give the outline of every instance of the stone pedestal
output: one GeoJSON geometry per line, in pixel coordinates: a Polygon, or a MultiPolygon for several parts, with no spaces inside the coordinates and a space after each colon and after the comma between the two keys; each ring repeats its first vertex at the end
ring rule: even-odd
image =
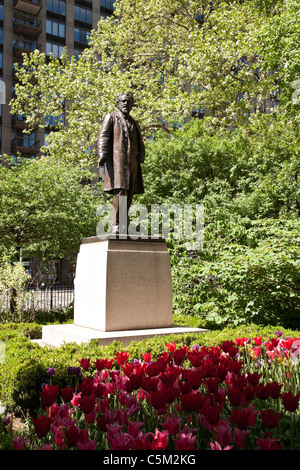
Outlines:
{"type": "Polygon", "coordinates": [[[77,260],[75,283],[74,312],[74,324],[76,325],[104,331],[118,331],[168,327],[172,326],[172,289],[170,260],[165,241],[160,239],[132,239],[121,236],[117,238],[111,237],[92,237],[83,240],[77,260]]]}
{"type": "Polygon", "coordinates": [[[83,240],[78,257],[76,269],[74,303],[74,324],[52,325],[43,326],[41,340],[36,340],[41,346],[48,346],[59,347],[66,343],[74,342],[79,344],[97,339],[99,345],[107,345],[116,340],[127,346],[132,341],[138,341],[155,336],[190,333],[199,333],[207,331],[203,329],[173,326],[171,269],[169,254],[164,240],[158,239],[140,239],[134,240],[125,236],[107,236],[102,238],[92,237],[83,240]]]}

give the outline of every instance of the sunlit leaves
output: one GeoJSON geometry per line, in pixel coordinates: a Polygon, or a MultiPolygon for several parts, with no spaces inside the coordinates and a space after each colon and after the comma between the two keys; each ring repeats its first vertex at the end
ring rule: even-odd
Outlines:
{"type": "Polygon", "coordinates": [[[60,159],[86,164],[94,162],[96,158],[95,145],[100,124],[105,114],[115,109],[115,97],[126,89],[135,93],[136,104],[133,114],[139,121],[145,134],[159,127],[170,130],[190,117],[192,112],[201,109],[214,117],[215,125],[231,126],[246,123],[250,109],[262,110],[260,105],[274,87],[274,77],[268,73],[268,65],[262,73],[265,58],[259,41],[263,35],[269,36],[269,29],[273,28],[267,6],[275,8],[278,2],[267,2],[266,8],[260,8],[255,0],[226,2],[219,1],[212,3],[202,0],[169,0],[163,1],[121,0],[116,3],[115,17],[100,20],[97,30],[92,31],[89,47],[76,60],[65,55],[61,59],[49,58],[37,51],[24,59],[24,67],[18,73],[20,82],[16,86],[16,97],[12,103],[12,111],[26,113],[28,125],[38,123],[42,128],[48,115],[59,116],[63,111],[67,126],[52,134],[46,153],[60,159]]]}
{"type": "Polygon", "coordinates": [[[14,164],[11,168],[1,165],[0,169],[1,177],[0,243],[2,251],[7,252],[12,259],[18,259],[22,250],[24,256],[33,256],[42,258],[53,257],[73,256],[79,248],[82,238],[93,235],[96,229],[96,208],[99,201],[99,195],[94,187],[87,185],[81,185],[83,181],[91,176],[88,172],[68,164],[44,158],[40,160],[25,161],[14,164]]]}

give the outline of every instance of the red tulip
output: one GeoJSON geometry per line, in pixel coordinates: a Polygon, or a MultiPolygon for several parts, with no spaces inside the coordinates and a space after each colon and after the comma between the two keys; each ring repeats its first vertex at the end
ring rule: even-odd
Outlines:
{"type": "Polygon", "coordinates": [[[223,341],[220,345],[220,346],[224,352],[229,353],[227,354],[231,357],[235,357],[238,352],[238,348],[235,346],[233,341],[231,340],[227,340],[229,341],[223,341]]]}
{"type": "Polygon", "coordinates": [[[246,409],[239,409],[235,408],[237,409],[233,409],[231,413],[230,418],[232,422],[238,429],[243,430],[247,429],[248,425],[249,425],[248,418],[247,414],[246,409]]]}
{"type": "Polygon", "coordinates": [[[41,438],[47,435],[50,429],[51,425],[52,419],[44,415],[39,416],[36,420],[33,420],[35,431],[38,437],[41,438]]]}
{"type": "Polygon", "coordinates": [[[261,383],[260,385],[259,383],[255,390],[256,391],[256,395],[259,399],[264,400],[268,399],[270,395],[269,392],[269,388],[265,385],[261,383]]]}
{"type": "Polygon", "coordinates": [[[130,355],[130,353],[121,351],[116,353],[116,361],[117,363],[120,367],[124,365],[124,364],[128,359],[130,355]]]}
{"type": "Polygon", "coordinates": [[[281,416],[281,413],[275,414],[273,409],[268,409],[267,411],[261,410],[260,412],[262,420],[262,424],[266,427],[270,429],[276,427],[281,416]]]}
{"type": "Polygon", "coordinates": [[[90,377],[86,377],[88,378],[82,379],[82,381],[80,389],[82,393],[83,396],[90,396],[93,394],[94,384],[94,380],[90,377]]]}
{"type": "Polygon", "coordinates": [[[43,402],[46,407],[50,407],[56,400],[58,396],[59,391],[59,387],[55,385],[49,385],[47,384],[40,393],[43,402]]]}
{"type": "Polygon", "coordinates": [[[169,351],[170,353],[171,351],[171,353],[175,351],[176,347],[176,342],[172,343],[165,344],[165,345],[169,351]]]}
{"type": "Polygon", "coordinates": [[[204,399],[201,393],[202,392],[193,392],[183,395],[181,395],[180,400],[183,411],[187,412],[188,413],[194,411],[200,411],[203,406],[204,402],[204,399]]]}
{"type": "Polygon", "coordinates": [[[235,338],[235,343],[236,341],[237,346],[244,346],[247,341],[248,343],[249,339],[247,338],[235,338]]]}
{"type": "Polygon", "coordinates": [[[287,411],[294,412],[298,407],[299,402],[299,398],[300,394],[298,394],[294,396],[291,391],[283,393],[279,396],[281,396],[283,403],[284,406],[287,411]]]}
{"type": "Polygon", "coordinates": [[[283,386],[276,381],[275,382],[271,382],[267,384],[267,388],[270,396],[271,398],[276,399],[280,397],[280,391],[282,387],[283,386]]]}
{"type": "Polygon", "coordinates": [[[173,353],[173,358],[176,365],[181,365],[189,349],[188,347],[184,346],[185,347],[180,347],[176,349],[173,353]]]}
{"type": "Polygon", "coordinates": [[[207,421],[210,425],[216,425],[220,420],[220,415],[222,408],[221,406],[211,406],[207,404],[202,408],[201,413],[202,414],[203,414],[207,421]]]}
{"type": "Polygon", "coordinates": [[[243,403],[244,399],[244,393],[239,387],[235,387],[231,389],[230,388],[228,395],[229,400],[232,405],[235,406],[239,406],[243,403]]]}
{"type": "Polygon", "coordinates": [[[79,398],[79,403],[80,407],[83,412],[83,413],[87,414],[93,411],[95,407],[95,397],[87,396],[86,396],[82,398],[79,398]]]}
{"type": "Polygon", "coordinates": [[[196,450],[196,446],[195,448],[197,438],[198,437],[194,436],[192,432],[180,432],[178,435],[178,439],[173,439],[176,444],[176,450],[196,450]]]}
{"type": "Polygon", "coordinates": [[[254,337],[253,340],[256,346],[260,346],[262,343],[262,339],[264,338],[260,337],[254,337]]]}
{"type": "Polygon", "coordinates": [[[89,369],[90,365],[90,359],[87,359],[83,358],[78,362],[80,363],[82,368],[83,368],[83,370],[87,371],[89,369]]]}
{"type": "Polygon", "coordinates": [[[65,387],[66,388],[61,388],[61,392],[62,396],[64,402],[70,402],[72,400],[74,391],[75,391],[75,388],[65,387]]]}
{"type": "Polygon", "coordinates": [[[151,359],[152,353],[143,353],[142,355],[144,362],[148,363],[149,361],[150,363],[151,359]]]}
{"type": "Polygon", "coordinates": [[[78,427],[76,426],[74,422],[65,427],[65,437],[68,447],[72,447],[75,446],[79,439],[80,435],[80,431],[78,427]]]}
{"type": "Polygon", "coordinates": [[[246,378],[250,385],[255,386],[257,386],[261,377],[262,377],[262,373],[259,374],[258,372],[255,372],[247,374],[246,378]]]}
{"type": "Polygon", "coordinates": [[[150,433],[153,437],[153,441],[151,446],[151,450],[164,450],[167,448],[168,444],[168,432],[166,431],[158,431],[158,429],[155,429],[155,434],[150,433]]]}
{"type": "Polygon", "coordinates": [[[279,445],[275,439],[268,436],[268,437],[264,439],[260,438],[256,442],[258,450],[283,450],[283,445],[279,445]]]}
{"type": "Polygon", "coordinates": [[[103,371],[101,370],[105,369],[105,360],[101,359],[96,359],[98,360],[94,361],[95,366],[98,372],[103,371]]]}

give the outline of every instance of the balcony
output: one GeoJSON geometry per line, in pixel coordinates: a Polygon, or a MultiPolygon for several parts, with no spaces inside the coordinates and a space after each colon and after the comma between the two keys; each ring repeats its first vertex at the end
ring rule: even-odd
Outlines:
{"type": "Polygon", "coordinates": [[[14,57],[21,57],[25,53],[30,53],[39,48],[39,46],[36,41],[32,41],[20,39],[16,41],[13,47],[13,53],[14,57]]]}
{"type": "Polygon", "coordinates": [[[25,135],[23,136],[18,136],[13,139],[11,143],[11,149],[12,153],[18,152],[24,155],[35,155],[39,152],[40,148],[40,143],[36,140],[25,135]]]}
{"type": "Polygon", "coordinates": [[[26,127],[26,116],[25,116],[21,114],[17,113],[12,116],[12,125],[14,129],[25,129],[26,127]]]}
{"type": "MultiPolygon", "coordinates": [[[[12,125],[13,129],[18,130],[22,130],[27,128],[26,120],[26,116],[19,113],[15,113],[12,117],[12,125]]],[[[33,128],[34,129],[36,130],[38,127],[38,125],[34,125],[33,128]]],[[[25,135],[24,138],[26,138],[25,135]]],[[[23,136],[22,137],[23,139],[23,136]]]]}
{"type": "Polygon", "coordinates": [[[42,30],[41,24],[41,20],[40,22],[37,17],[33,16],[27,16],[19,15],[14,18],[13,25],[13,30],[16,34],[36,39],[40,34],[42,30]]]}
{"type": "Polygon", "coordinates": [[[22,11],[33,15],[37,15],[41,9],[42,8],[41,1],[42,0],[15,0],[14,4],[14,8],[20,11],[22,11]]]}

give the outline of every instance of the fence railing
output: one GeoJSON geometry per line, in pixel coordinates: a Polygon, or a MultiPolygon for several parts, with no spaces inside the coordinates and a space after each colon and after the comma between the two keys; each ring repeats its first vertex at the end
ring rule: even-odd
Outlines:
{"type": "MultiPolygon", "coordinates": [[[[36,288],[32,286],[17,293],[16,294],[16,300],[23,311],[32,310],[38,311],[41,310],[56,310],[70,306],[74,299],[74,287],[70,287],[59,285],[54,285],[48,288],[36,288]]],[[[2,294],[0,296],[0,312],[4,312],[11,309],[12,296],[8,293],[2,294]]]]}

